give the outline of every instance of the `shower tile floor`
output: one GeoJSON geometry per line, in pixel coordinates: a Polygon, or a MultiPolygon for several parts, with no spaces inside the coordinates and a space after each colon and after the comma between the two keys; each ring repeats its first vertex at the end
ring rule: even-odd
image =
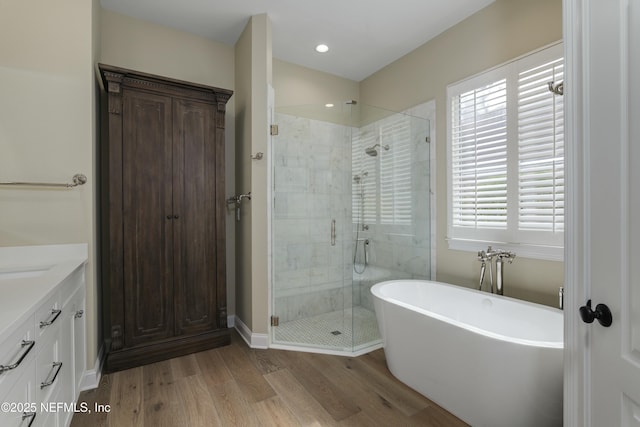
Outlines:
{"type": "Polygon", "coordinates": [[[374,311],[356,305],[356,307],[327,313],[307,318],[293,321],[285,322],[274,328],[274,343],[279,344],[293,345],[354,352],[380,343],[380,336],[374,311]]]}

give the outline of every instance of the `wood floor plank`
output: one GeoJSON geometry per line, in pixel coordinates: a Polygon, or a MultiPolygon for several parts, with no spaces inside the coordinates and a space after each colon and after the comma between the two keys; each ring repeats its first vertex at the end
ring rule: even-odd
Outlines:
{"type": "Polygon", "coordinates": [[[220,353],[217,349],[209,350],[197,353],[194,356],[197,362],[201,375],[205,378],[208,385],[212,386],[233,380],[233,376],[227,367],[220,353]]]}
{"type": "Polygon", "coordinates": [[[308,357],[298,352],[290,352],[283,355],[285,359],[289,361],[288,368],[293,375],[302,385],[323,407],[332,417],[334,420],[339,421],[349,417],[361,411],[361,408],[355,404],[346,390],[336,386],[326,378],[322,371],[318,369],[310,362],[308,357]]]}
{"type": "Polygon", "coordinates": [[[195,354],[191,354],[182,357],[178,357],[170,360],[171,367],[174,380],[191,376],[199,374],[200,370],[195,354]]]}
{"type": "Polygon", "coordinates": [[[171,360],[167,360],[159,362],[151,364],[145,365],[141,367],[144,381],[144,393],[145,399],[150,398],[161,391],[163,386],[171,385],[174,381],[173,371],[171,365],[171,360]]]}
{"type": "Polygon", "coordinates": [[[390,402],[407,416],[410,416],[429,406],[429,401],[421,395],[400,382],[388,373],[379,371],[368,364],[357,358],[347,357],[342,357],[341,359],[347,371],[351,375],[355,375],[358,379],[367,378],[367,382],[374,388],[379,395],[390,402]]]}
{"type": "Polygon", "coordinates": [[[256,415],[264,427],[270,426],[275,427],[301,426],[300,423],[278,395],[271,398],[260,401],[253,404],[256,415]]]}
{"type": "MultiPolygon", "coordinates": [[[[413,425],[409,417],[380,394],[376,388],[369,382],[369,378],[359,378],[359,374],[351,372],[345,364],[344,358],[318,354],[308,354],[314,365],[320,370],[325,373],[326,377],[338,387],[347,391],[352,397],[354,401],[368,417],[374,421],[370,426],[393,426],[397,425],[408,426],[413,425]]],[[[357,421],[362,418],[356,416],[353,420],[357,421]]],[[[348,425],[348,419],[341,423],[348,425]]],[[[424,403],[427,404],[428,400],[425,398],[424,403]]]]}
{"type": "Polygon", "coordinates": [[[414,421],[426,427],[470,427],[469,425],[440,407],[434,404],[415,414],[410,418],[414,421]]]}
{"type": "Polygon", "coordinates": [[[174,379],[170,360],[154,363],[143,367],[143,375],[144,387],[143,391],[144,401],[144,418],[146,426],[151,426],[158,427],[181,425],[178,423],[183,423],[186,416],[181,403],[180,393],[174,379]]]}
{"type": "Polygon", "coordinates": [[[133,427],[144,426],[143,377],[143,369],[139,367],[119,372],[110,375],[112,380],[110,398],[111,406],[111,411],[109,415],[109,426],[113,427],[128,426],[133,427]]]}
{"type": "Polygon", "coordinates": [[[71,427],[108,427],[109,423],[109,412],[103,411],[92,414],[96,404],[105,405],[111,402],[110,396],[112,385],[112,376],[108,375],[102,375],[98,388],[83,392],[79,399],[78,404],[85,403],[92,412],[78,412],[73,415],[71,427]]]}
{"type": "Polygon", "coordinates": [[[285,367],[285,363],[282,363],[281,354],[288,352],[283,350],[249,349],[247,353],[249,358],[260,372],[263,374],[267,374],[271,372],[276,371],[285,367]]]}
{"type": "Polygon", "coordinates": [[[344,419],[339,422],[339,426],[344,427],[374,427],[378,426],[383,427],[395,426],[396,425],[404,427],[410,426],[409,423],[399,418],[392,421],[385,421],[378,419],[373,418],[372,414],[362,411],[350,417],[344,419]],[[393,424],[389,424],[389,422],[393,422],[393,424]]]}
{"type": "Polygon", "coordinates": [[[208,387],[202,375],[193,375],[187,377],[181,378],[176,381],[176,386],[185,417],[183,425],[186,426],[223,426],[223,425],[213,401],[210,396],[208,387]]]}
{"type": "Polygon", "coordinates": [[[222,358],[241,390],[249,397],[251,402],[255,402],[275,396],[275,392],[267,382],[261,373],[251,361],[245,351],[238,345],[232,345],[218,349],[222,358]]]}
{"type": "Polygon", "coordinates": [[[333,426],[338,424],[336,422],[322,406],[296,379],[287,368],[279,370],[265,375],[265,378],[294,414],[300,423],[305,426],[333,426]]]}
{"type": "Polygon", "coordinates": [[[387,366],[385,354],[383,349],[379,349],[363,355],[359,358],[363,361],[383,372],[388,372],[388,368],[387,366]]]}
{"type": "Polygon", "coordinates": [[[246,396],[235,381],[231,381],[222,383],[209,388],[209,394],[212,399],[222,424],[222,426],[235,426],[260,427],[261,423],[246,396]]]}

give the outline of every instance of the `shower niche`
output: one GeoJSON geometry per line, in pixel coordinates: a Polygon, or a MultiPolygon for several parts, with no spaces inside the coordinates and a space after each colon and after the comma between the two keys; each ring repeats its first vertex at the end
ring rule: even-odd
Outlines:
{"type": "Polygon", "coordinates": [[[279,131],[271,143],[272,186],[271,237],[272,264],[271,273],[271,347],[354,355],[365,353],[382,346],[369,289],[373,284],[385,280],[404,278],[431,278],[430,122],[431,104],[425,104],[400,113],[348,101],[324,105],[277,107],[272,115],[279,131]]]}

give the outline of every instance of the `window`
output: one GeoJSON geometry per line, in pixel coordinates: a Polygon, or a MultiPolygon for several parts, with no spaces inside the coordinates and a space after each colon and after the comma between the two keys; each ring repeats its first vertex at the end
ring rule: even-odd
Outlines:
{"type": "Polygon", "coordinates": [[[448,108],[448,230],[450,246],[455,249],[480,250],[491,244],[512,248],[520,255],[546,259],[562,259],[564,222],[564,175],[563,106],[562,97],[549,92],[548,83],[563,81],[562,45],[558,44],[450,86],[447,90],[448,108]]]}

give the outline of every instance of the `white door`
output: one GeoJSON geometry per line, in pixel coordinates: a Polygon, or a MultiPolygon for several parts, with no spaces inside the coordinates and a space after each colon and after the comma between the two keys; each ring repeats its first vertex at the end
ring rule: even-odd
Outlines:
{"type": "Polygon", "coordinates": [[[602,427],[613,426],[640,426],[640,0],[564,0],[568,73],[565,94],[570,105],[567,124],[569,148],[568,179],[567,285],[570,296],[565,314],[566,326],[565,425],[602,427]],[[593,310],[599,304],[605,304],[611,309],[613,322],[610,327],[603,327],[598,320],[589,324],[581,322],[577,309],[590,298],[593,310]]]}

